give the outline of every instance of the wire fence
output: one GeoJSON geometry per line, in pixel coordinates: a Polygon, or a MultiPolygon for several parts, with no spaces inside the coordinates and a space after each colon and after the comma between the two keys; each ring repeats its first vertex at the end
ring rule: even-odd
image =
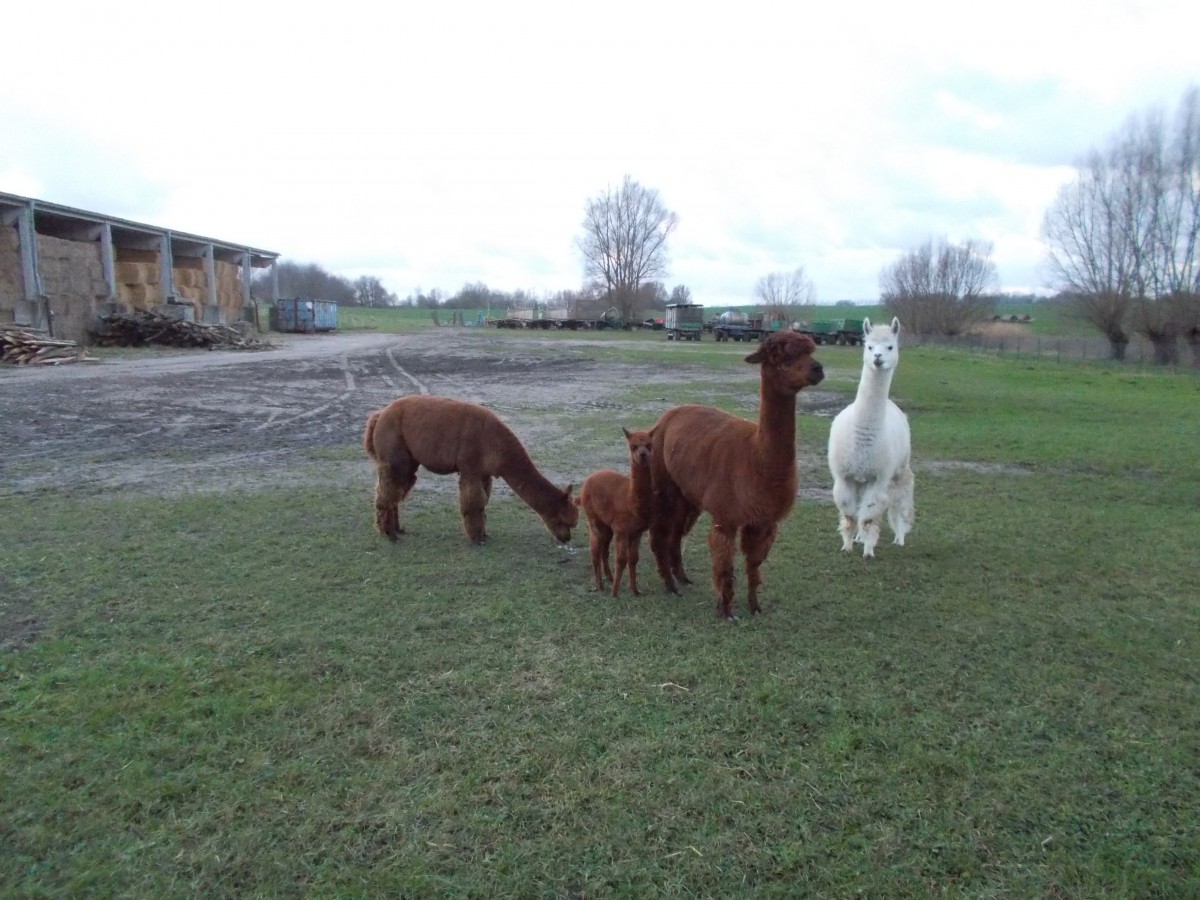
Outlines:
{"type": "Polygon", "coordinates": [[[1180,347],[1177,362],[1166,366],[1156,363],[1154,348],[1150,342],[1140,338],[1132,340],[1126,347],[1123,363],[1112,359],[1110,343],[1103,338],[1087,337],[1046,337],[1033,335],[1005,336],[974,334],[953,337],[908,334],[903,337],[903,345],[942,347],[970,353],[1029,356],[1058,361],[1096,361],[1138,367],[1154,367],[1162,369],[1183,369],[1200,368],[1193,365],[1192,350],[1186,345],[1180,347]]]}

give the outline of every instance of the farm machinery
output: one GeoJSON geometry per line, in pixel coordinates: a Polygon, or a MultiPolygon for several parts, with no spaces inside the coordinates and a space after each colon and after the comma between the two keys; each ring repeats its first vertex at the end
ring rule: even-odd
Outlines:
{"type": "Polygon", "coordinates": [[[668,340],[679,340],[697,341],[701,340],[704,326],[703,317],[703,304],[667,304],[664,326],[668,340]]]}
{"type": "Polygon", "coordinates": [[[730,310],[720,314],[710,327],[715,340],[719,342],[731,340],[736,341],[760,341],[770,334],[788,328],[787,323],[779,319],[769,319],[762,313],[750,314],[730,310]]]}

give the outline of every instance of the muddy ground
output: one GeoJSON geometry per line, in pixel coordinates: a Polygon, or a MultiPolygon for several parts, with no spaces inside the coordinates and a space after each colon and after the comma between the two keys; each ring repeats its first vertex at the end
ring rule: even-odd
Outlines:
{"type": "MultiPolygon", "coordinates": [[[[322,336],[271,336],[275,350],[165,353],[59,367],[0,367],[0,497],[54,487],[81,492],[115,490],[160,495],[262,488],[294,482],[298,476],[370,489],[374,472],[357,447],[366,414],[400,395],[420,392],[450,396],[490,406],[517,432],[550,479],[578,484],[593,469],[624,462],[617,425],[646,426],[672,404],[670,385],[681,377],[681,360],[664,341],[662,363],[632,365],[598,361],[587,338],[569,341],[443,328],[404,335],[351,333],[322,336]],[[570,416],[611,412],[614,420],[612,446],[581,455],[552,451],[570,443],[570,416]],[[652,403],[633,408],[627,400],[629,383],[663,385],[652,403]]],[[[757,369],[747,366],[729,374],[686,368],[687,381],[744,379],[751,399],[757,394],[757,369]]],[[[801,411],[828,414],[845,403],[845,396],[816,390],[801,393],[801,411]]],[[[802,448],[802,467],[818,472],[823,460],[823,448],[802,448]]],[[[418,490],[456,488],[452,480],[423,475],[418,490]]]]}

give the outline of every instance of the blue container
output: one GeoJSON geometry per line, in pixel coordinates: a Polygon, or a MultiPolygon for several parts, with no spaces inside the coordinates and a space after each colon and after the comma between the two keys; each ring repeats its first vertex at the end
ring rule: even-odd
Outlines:
{"type": "Polygon", "coordinates": [[[335,301],[294,298],[275,300],[278,330],[284,332],[311,333],[336,330],[338,305],[335,301]]]}

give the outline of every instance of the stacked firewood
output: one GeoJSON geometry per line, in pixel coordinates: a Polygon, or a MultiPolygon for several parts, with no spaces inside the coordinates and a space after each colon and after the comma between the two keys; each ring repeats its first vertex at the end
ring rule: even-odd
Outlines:
{"type": "Polygon", "coordinates": [[[88,360],[83,349],[75,341],[52,338],[43,333],[38,333],[10,324],[0,324],[0,360],[7,363],[19,364],[52,365],[88,360]]]}
{"type": "Polygon", "coordinates": [[[102,346],[142,346],[150,344],[178,347],[245,349],[261,349],[269,346],[243,333],[236,328],[226,324],[203,324],[174,318],[153,312],[142,311],[131,313],[117,313],[101,316],[97,327],[92,330],[92,337],[95,344],[102,346]]]}

